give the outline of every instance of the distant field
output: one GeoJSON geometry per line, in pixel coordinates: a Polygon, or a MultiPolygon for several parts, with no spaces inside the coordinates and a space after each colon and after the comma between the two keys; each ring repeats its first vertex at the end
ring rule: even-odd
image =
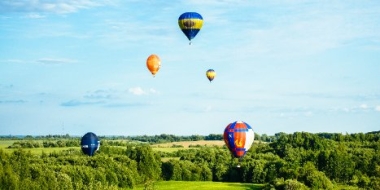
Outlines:
{"type": "Polygon", "coordinates": [[[13,144],[15,141],[16,140],[0,140],[0,148],[6,148],[13,144]]]}
{"type": "MultiPolygon", "coordinates": [[[[173,152],[184,149],[193,148],[197,148],[194,146],[207,146],[211,147],[214,146],[223,147],[225,144],[223,140],[216,140],[210,141],[203,140],[199,141],[185,141],[175,142],[156,144],[150,146],[156,151],[167,152],[173,152]],[[195,147],[190,147],[193,146],[195,147]]],[[[24,150],[29,151],[29,150],[34,154],[41,154],[42,152],[49,153],[56,151],[57,152],[74,148],[80,150],[80,147],[51,147],[47,148],[23,148],[24,150]]],[[[11,152],[17,149],[8,149],[9,146],[13,144],[13,143],[18,140],[0,140],[0,148],[1,148],[7,152],[11,152]]],[[[38,141],[41,143],[44,141],[40,140],[36,140],[34,141],[38,141]]],[[[116,141],[120,141],[125,142],[122,140],[114,140],[116,141]]]]}
{"type": "MultiPolygon", "coordinates": [[[[80,147],[51,147],[47,148],[21,148],[25,151],[29,151],[33,154],[37,154],[39,155],[43,153],[43,152],[47,154],[54,152],[58,152],[71,149],[76,149],[80,150],[80,147]]],[[[10,153],[18,149],[16,148],[12,148],[12,149],[0,147],[0,149],[2,149],[6,152],[10,153]]]]}
{"type": "Polygon", "coordinates": [[[225,144],[224,141],[220,140],[210,141],[203,140],[201,141],[190,141],[172,142],[168,143],[156,144],[152,145],[153,148],[169,148],[176,145],[180,145],[184,147],[185,148],[189,148],[190,145],[194,146],[198,145],[203,146],[223,146],[225,144]]]}
{"type": "MultiPolygon", "coordinates": [[[[42,154],[42,152],[44,152],[48,154],[54,152],[59,152],[65,150],[73,149],[77,149],[80,150],[80,147],[51,147],[47,148],[21,148],[26,151],[31,151],[32,154],[42,154]]],[[[13,149],[7,148],[15,142],[20,140],[0,140],[0,149],[3,149],[4,151],[9,153],[15,151],[13,150],[17,150],[17,148],[11,148],[13,149]]],[[[42,140],[32,140],[34,141],[38,141],[38,142],[42,143],[42,140]]]]}
{"type": "MultiPolygon", "coordinates": [[[[263,188],[263,185],[259,184],[245,183],[235,183],[217,182],[213,182],[209,181],[205,182],[201,181],[162,181],[154,183],[154,188],[151,189],[173,190],[183,189],[190,190],[208,190],[212,189],[225,190],[259,190],[263,188]]],[[[145,186],[139,186],[135,189],[139,190],[143,190],[145,186]]]]}

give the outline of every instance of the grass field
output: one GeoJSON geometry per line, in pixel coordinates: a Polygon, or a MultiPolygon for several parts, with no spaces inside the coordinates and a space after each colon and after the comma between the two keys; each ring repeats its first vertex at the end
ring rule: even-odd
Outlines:
{"type": "MultiPolygon", "coordinates": [[[[216,146],[221,147],[225,145],[223,140],[219,140],[209,141],[201,140],[203,141],[184,141],[178,142],[164,143],[151,145],[151,146],[155,151],[168,152],[174,152],[180,150],[191,148],[197,148],[194,146],[207,146],[211,147],[216,146]]],[[[47,148],[23,148],[24,150],[29,151],[29,150],[34,154],[41,154],[42,152],[49,153],[56,151],[57,152],[70,149],[73,148],[73,147],[51,147],[47,148]]],[[[0,140],[0,148],[1,148],[7,152],[11,152],[15,150],[17,149],[10,149],[6,148],[8,147],[18,140],[0,140]]],[[[76,149],[80,149],[80,147],[74,147],[76,149]]],[[[42,140],[38,140],[36,141],[41,141],[42,144],[42,140]]]]}
{"type": "MultiPolygon", "coordinates": [[[[51,147],[47,148],[21,148],[26,151],[31,151],[32,154],[42,154],[42,152],[44,152],[48,154],[54,152],[59,152],[65,150],[73,149],[77,149],[80,150],[80,147],[51,147]]],[[[18,149],[16,148],[11,148],[13,149],[7,148],[11,145],[16,141],[20,141],[18,140],[0,140],[0,149],[2,149],[6,152],[10,153],[18,149]]]]}
{"type": "MultiPolygon", "coordinates": [[[[25,151],[29,151],[33,154],[39,155],[43,153],[43,152],[47,154],[54,152],[58,152],[71,149],[76,149],[80,150],[80,147],[50,147],[48,148],[21,148],[25,151]]],[[[11,149],[0,147],[2,149],[6,152],[10,153],[14,151],[15,150],[19,150],[16,148],[11,149]]]]}
{"type": "Polygon", "coordinates": [[[0,140],[0,148],[6,148],[11,145],[16,141],[14,140],[0,140]]]}
{"type": "Polygon", "coordinates": [[[190,141],[172,142],[168,143],[156,144],[152,145],[153,148],[168,148],[179,145],[179,146],[183,146],[185,148],[189,148],[189,146],[194,146],[198,145],[203,146],[224,146],[224,141],[217,140],[213,141],[207,141],[204,140],[200,141],[190,141]]]}
{"type": "MultiPolygon", "coordinates": [[[[213,182],[209,181],[205,182],[197,181],[160,181],[155,183],[154,184],[154,188],[152,185],[152,189],[163,190],[176,190],[180,189],[193,190],[209,190],[213,189],[222,190],[258,190],[262,189],[263,185],[259,184],[245,183],[235,183],[217,182],[213,182]]],[[[135,189],[139,190],[143,190],[145,186],[139,186],[135,189]]]]}

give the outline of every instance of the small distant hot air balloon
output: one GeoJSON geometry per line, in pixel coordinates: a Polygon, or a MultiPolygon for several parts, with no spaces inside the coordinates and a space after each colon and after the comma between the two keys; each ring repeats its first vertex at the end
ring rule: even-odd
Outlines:
{"type": "Polygon", "coordinates": [[[84,154],[86,154],[90,156],[93,156],[95,152],[99,149],[100,145],[100,142],[98,138],[94,133],[90,132],[87,132],[81,139],[81,148],[84,154]]]}
{"type": "Polygon", "coordinates": [[[178,20],[179,27],[189,40],[190,41],[189,44],[191,44],[191,40],[196,36],[202,27],[203,25],[203,20],[202,16],[198,13],[194,12],[186,12],[182,14],[181,14],[178,20]]]}
{"type": "MultiPolygon", "coordinates": [[[[252,128],[246,123],[242,121],[236,121],[232,123],[231,123],[225,128],[223,137],[226,145],[235,158],[239,158],[239,162],[241,162],[242,158],[246,153],[252,145],[254,141],[254,132],[252,128]]],[[[240,168],[240,165],[236,166],[240,168]]]]}
{"type": "Polygon", "coordinates": [[[210,82],[215,78],[216,74],[214,70],[212,69],[210,69],[206,71],[206,75],[207,77],[210,82]]]}
{"type": "Polygon", "coordinates": [[[156,73],[157,73],[161,66],[161,62],[159,57],[157,55],[153,54],[151,55],[147,58],[147,59],[146,63],[147,67],[152,74],[153,76],[154,77],[156,73]]]}

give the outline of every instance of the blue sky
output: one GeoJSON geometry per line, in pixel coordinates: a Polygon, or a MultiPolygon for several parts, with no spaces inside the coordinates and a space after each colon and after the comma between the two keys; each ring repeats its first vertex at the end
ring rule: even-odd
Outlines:
{"type": "Polygon", "coordinates": [[[89,131],[102,135],[154,135],[159,134],[192,135],[220,134],[230,122],[241,120],[250,124],[256,133],[272,135],[278,132],[292,133],[296,131],[352,133],[380,130],[380,2],[365,0],[328,1],[324,0],[271,0],[267,1],[227,0],[188,0],[184,1],[144,0],[25,0],[21,1],[1,0],[0,8],[0,135],[38,135],[59,134],[82,135],[89,131]],[[204,26],[190,45],[178,26],[177,19],[182,13],[190,11],[200,12],[204,19],[204,26]],[[151,54],[158,54],[163,65],[154,79],[146,67],[146,58],[151,54]],[[210,67],[218,73],[212,84],[207,80],[205,73],[210,67]]]}

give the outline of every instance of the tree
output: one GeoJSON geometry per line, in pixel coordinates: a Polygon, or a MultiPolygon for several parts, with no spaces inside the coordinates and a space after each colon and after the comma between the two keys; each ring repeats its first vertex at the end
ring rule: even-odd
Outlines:
{"type": "Polygon", "coordinates": [[[140,173],[144,182],[146,182],[152,180],[154,181],[159,179],[161,176],[161,163],[159,155],[154,153],[151,147],[147,145],[140,145],[142,146],[137,146],[131,149],[130,147],[127,151],[127,155],[132,159],[137,161],[138,166],[138,170],[140,173]]]}
{"type": "Polygon", "coordinates": [[[301,169],[300,176],[301,182],[302,180],[305,184],[313,189],[333,189],[333,185],[332,183],[324,173],[317,170],[312,162],[307,162],[301,169]]]}
{"type": "Polygon", "coordinates": [[[308,190],[309,188],[304,184],[303,183],[296,180],[290,179],[289,179],[284,182],[284,190],[308,190]]]}

